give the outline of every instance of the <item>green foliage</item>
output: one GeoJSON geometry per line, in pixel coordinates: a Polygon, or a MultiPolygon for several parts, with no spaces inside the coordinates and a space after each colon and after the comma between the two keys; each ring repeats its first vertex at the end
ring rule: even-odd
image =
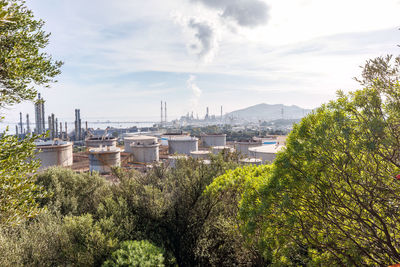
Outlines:
{"type": "Polygon", "coordinates": [[[117,240],[110,237],[102,232],[101,227],[95,222],[90,214],[79,216],[78,217],[70,216],[65,217],[61,233],[61,250],[65,265],[82,266],[98,266],[102,264],[109,255],[108,255],[117,244],[117,240]]]}
{"type": "Polygon", "coordinates": [[[216,266],[249,265],[253,264],[262,265],[266,264],[261,254],[253,244],[253,240],[246,240],[246,236],[243,232],[243,221],[238,217],[239,211],[247,209],[247,206],[243,207],[242,203],[242,199],[254,199],[252,204],[259,203],[258,188],[268,179],[271,166],[266,165],[260,166],[247,166],[228,171],[224,174],[216,178],[207,188],[203,194],[210,196],[214,203],[210,218],[206,225],[199,247],[201,254],[209,259],[208,265],[216,266]]]}
{"type": "MultiPolygon", "coordinates": [[[[37,92],[33,84],[45,86],[54,81],[54,77],[60,73],[59,68],[62,64],[61,62],[54,62],[51,57],[41,50],[47,47],[49,35],[42,30],[43,21],[35,20],[31,11],[26,8],[23,1],[11,0],[0,0],[0,108],[19,103],[25,100],[31,100],[35,97],[37,92]]],[[[23,140],[19,140],[15,137],[8,135],[6,131],[0,138],[0,226],[14,226],[21,223],[26,219],[36,216],[39,212],[35,199],[44,196],[41,188],[34,184],[35,176],[33,175],[37,169],[39,163],[31,160],[34,155],[34,141],[36,137],[28,137],[23,140]]]]}
{"type": "Polygon", "coordinates": [[[32,84],[46,86],[55,81],[54,77],[60,73],[59,69],[63,62],[53,60],[51,56],[42,51],[48,44],[50,35],[42,30],[44,23],[43,21],[35,19],[32,12],[24,6],[24,1],[12,0],[0,0],[0,34],[2,37],[0,40],[0,65],[2,66],[0,70],[0,82],[1,86],[0,95],[0,107],[16,104],[26,100],[33,100],[37,93],[35,88],[32,84]]]}
{"type": "Polygon", "coordinates": [[[21,223],[25,220],[35,216],[41,211],[34,199],[41,198],[46,196],[42,188],[35,184],[35,175],[33,175],[39,166],[37,161],[31,160],[35,154],[35,146],[33,143],[34,137],[28,137],[21,141],[17,137],[9,135],[5,132],[0,137],[0,226],[14,226],[21,223]]]}
{"type": "Polygon", "coordinates": [[[113,253],[111,259],[107,260],[103,265],[104,267],[111,266],[122,266],[155,267],[160,267],[165,266],[164,261],[163,250],[157,247],[146,240],[140,241],[126,241],[121,243],[121,248],[113,253]]]}
{"type": "Polygon", "coordinates": [[[260,204],[255,203],[252,199],[244,198],[241,206],[249,206],[240,211],[240,216],[245,222],[244,226],[250,238],[261,236],[257,244],[260,250],[264,251],[264,257],[270,258],[274,264],[281,265],[387,265],[400,262],[400,235],[399,228],[400,184],[394,177],[400,173],[399,153],[400,149],[399,127],[400,119],[400,91],[398,67],[400,59],[396,58],[393,66],[390,57],[369,61],[365,69],[362,83],[365,88],[346,95],[339,91],[337,100],[323,106],[305,118],[295,127],[287,140],[287,149],[280,153],[274,163],[274,167],[270,177],[260,188],[260,204]]]}
{"type": "Polygon", "coordinates": [[[103,177],[96,173],[92,174],[87,173],[79,174],[71,170],[60,167],[53,167],[39,174],[38,175],[36,183],[44,188],[49,194],[45,197],[40,199],[39,202],[42,206],[47,206],[50,210],[59,212],[63,215],[81,215],[87,213],[95,213],[100,202],[104,200],[106,197],[112,195],[107,181],[103,177]]]}

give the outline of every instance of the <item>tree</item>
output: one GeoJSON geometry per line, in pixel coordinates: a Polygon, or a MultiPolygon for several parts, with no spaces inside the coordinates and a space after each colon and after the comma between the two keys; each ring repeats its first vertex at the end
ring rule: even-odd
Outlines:
{"type": "Polygon", "coordinates": [[[17,137],[4,134],[0,136],[0,221],[0,225],[6,225],[11,226],[22,223],[25,219],[35,217],[40,211],[39,207],[35,200],[37,198],[43,198],[47,196],[43,191],[41,186],[35,185],[35,179],[32,174],[40,164],[36,160],[31,160],[35,154],[35,146],[33,142],[35,137],[28,137],[21,141],[17,137]]]}
{"type": "Polygon", "coordinates": [[[400,232],[399,228],[400,184],[396,177],[400,172],[400,110],[399,57],[394,59],[389,56],[368,61],[363,72],[363,77],[360,81],[364,88],[348,94],[338,92],[338,99],[319,108],[296,125],[287,140],[287,149],[278,155],[270,178],[259,190],[260,204],[252,204],[251,199],[243,199],[242,205],[251,204],[245,209],[239,213],[250,237],[261,232],[263,238],[257,245],[268,254],[275,253],[274,260],[294,264],[305,264],[311,259],[315,264],[330,265],[387,265],[400,262],[400,232]]]}
{"type": "Polygon", "coordinates": [[[105,267],[110,266],[121,266],[154,267],[160,267],[165,266],[164,261],[163,250],[157,247],[146,240],[140,241],[126,241],[121,243],[121,247],[111,255],[113,256],[102,265],[105,267]]]}
{"type": "Polygon", "coordinates": [[[48,45],[50,35],[42,30],[44,23],[42,20],[36,20],[33,15],[32,11],[26,8],[24,1],[14,0],[0,0],[0,67],[0,107],[16,104],[26,100],[32,100],[36,97],[37,91],[33,84],[44,86],[49,86],[50,83],[55,82],[54,78],[60,73],[60,69],[62,62],[53,60],[51,56],[41,50],[48,45]]]}
{"type": "MultiPolygon", "coordinates": [[[[25,7],[24,1],[12,0],[0,0],[0,109],[27,100],[31,100],[35,98],[37,91],[34,85],[48,86],[60,72],[61,62],[55,61],[47,54],[41,50],[47,46],[50,36],[42,30],[44,22],[40,20],[35,20],[32,12],[25,7]]],[[[35,148],[33,142],[36,137],[28,137],[23,140],[19,140],[15,137],[8,135],[6,130],[0,137],[0,225],[13,225],[21,223],[24,219],[34,217],[39,211],[35,199],[43,196],[40,188],[34,185],[35,178],[34,174],[39,165],[33,160],[35,148]]]]}

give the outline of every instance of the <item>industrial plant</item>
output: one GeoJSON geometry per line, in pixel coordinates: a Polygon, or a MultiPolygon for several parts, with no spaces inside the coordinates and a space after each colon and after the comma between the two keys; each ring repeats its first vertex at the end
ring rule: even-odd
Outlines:
{"type": "Polygon", "coordinates": [[[261,136],[256,132],[259,128],[250,136],[243,134],[243,129],[255,129],[248,125],[236,125],[238,135],[241,139],[233,139],[233,134],[226,134],[227,127],[234,131],[233,127],[225,124],[222,105],[220,111],[220,116],[210,115],[208,106],[203,119],[194,118],[193,113],[180,119],[185,122],[185,127],[176,121],[168,122],[167,111],[167,102],[161,100],[160,121],[154,122],[153,127],[138,127],[116,128],[108,127],[104,129],[88,128],[88,121],[84,121],[85,128],[81,127],[83,122],[79,107],[74,110],[74,122],[61,121],[54,113],[50,113],[46,120],[45,107],[45,100],[39,94],[35,105],[35,128],[31,128],[28,114],[26,114],[26,123],[23,122],[23,114],[20,112],[20,120],[16,128],[16,134],[20,139],[33,134],[39,136],[36,144],[37,157],[41,163],[40,171],[53,166],[62,166],[80,172],[98,172],[102,174],[110,174],[114,167],[119,167],[144,171],[156,164],[165,164],[173,168],[176,164],[177,160],[190,157],[206,164],[210,162],[211,158],[221,153],[237,153],[240,157],[240,162],[244,165],[254,165],[267,164],[273,161],[277,153],[285,147],[285,136],[261,136]],[[195,132],[196,126],[203,130],[195,132]],[[68,130],[68,124],[73,126],[68,130]],[[214,125],[210,129],[208,125],[214,125]]]}

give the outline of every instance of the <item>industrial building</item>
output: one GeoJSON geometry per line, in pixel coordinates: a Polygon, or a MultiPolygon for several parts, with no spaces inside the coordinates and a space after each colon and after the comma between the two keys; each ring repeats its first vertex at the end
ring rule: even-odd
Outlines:
{"type": "Polygon", "coordinates": [[[44,103],[45,101],[41,98],[41,94],[39,92],[38,97],[38,99],[35,104],[35,127],[36,125],[35,133],[40,135],[41,134],[45,133],[45,128],[46,130],[45,123],[45,114],[44,103]]]}
{"type": "Polygon", "coordinates": [[[277,144],[269,144],[271,145],[266,145],[257,147],[253,147],[249,148],[249,152],[250,156],[254,158],[261,159],[263,164],[267,163],[271,163],[276,157],[276,155],[279,151],[285,147],[277,144]]]}
{"type": "Polygon", "coordinates": [[[201,142],[203,147],[207,147],[222,146],[226,146],[226,134],[202,134],[201,137],[201,142]]]}
{"type": "Polygon", "coordinates": [[[262,164],[262,160],[261,159],[251,158],[243,158],[245,159],[241,159],[239,162],[244,165],[254,165],[258,166],[262,164]]]}
{"type": "Polygon", "coordinates": [[[93,148],[89,150],[89,166],[90,172],[96,171],[100,173],[101,174],[110,173],[112,167],[119,167],[121,164],[121,156],[120,149],[115,147],[107,146],[108,147],[103,147],[93,148]]]}
{"type": "Polygon", "coordinates": [[[36,148],[38,153],[36,157],[41,160],[41,165],[39,170],[42,170],[52,166],[71,166],[73,163],[73,152],[72,143],[63,141],[43,141],[41,142],[36,142],[36,148]]]}
{"type": "Polygon", "coordinates": [[[249,148],[253,147],[257,147],[262,145],[261,141],[257,141],[251,140],[249,141],[243,141],[235,142],[235,148],[237,152],[242,154],[246,156],[250,156],[249,153],[249,148]]]}
{"type": "Polygon", "coordinates": [[[236,150],[235,149],[227,146],[214,146],[216,147],[212,147],[212,153],[216,155],[222,152],[228,152],[232,153],[236,150]]]}
{"type": "Polygon", "coordinates": [[[197,151],[198,149],[198,138],[194,137],[186,136],[177,136],[169,138],[168,143],[168,148],[169,154],[176,154],[174,153],[180,154],[184,154],[190,156],[191,151],[197,151]]]}
{"type": "Polygon", "coordinates": [[[195,159],[207,159],[209,158],[211,153],[210,151],[198,150],[199,151],[194,151],[190,152],[191,157],[195,159]]]}
{"type": "Polygon", "coordinates": [[[101,137],[91,137],[86,139],[86,146],[91,148],[108,147],[106,146],[112,147],[116,147],[117,143],[117,138],[113,137],[107,137],[103,136],[101,137]]]}
{"type": "Polygon", "coordinates": [[[175,168],[176,165],[179,160],[186,160],[187,158],[187,156],[183,155],[171,155],[173,156],[168,156],[169,167],[174,168],[175,168]]]}
{"type": "Polygon", "coordinates": [[[139,163],[151,163],[159,161],[159,144],[156,137],[148,136],[137,136],[133,137],[124,137],[125,147],[125,152],[132,153],[133,157],[133,161],[139,163]]]}

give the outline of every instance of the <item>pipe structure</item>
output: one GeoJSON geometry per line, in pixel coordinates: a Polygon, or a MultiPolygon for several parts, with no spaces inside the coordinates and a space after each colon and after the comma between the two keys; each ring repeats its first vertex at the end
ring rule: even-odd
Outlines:
{"type": "Polygon", "coordinates": [[[23,131],[23,127],[22,116],[22,112],[20,112],[20,132],[22,135],[23,131]]]}
{"type": "Polygon", "coordinates": [[[30,124],[29,118],[29,114],[26,114],[26,118],[27,130],[27,134],[30,134],[31,133],[30,124]]]}

